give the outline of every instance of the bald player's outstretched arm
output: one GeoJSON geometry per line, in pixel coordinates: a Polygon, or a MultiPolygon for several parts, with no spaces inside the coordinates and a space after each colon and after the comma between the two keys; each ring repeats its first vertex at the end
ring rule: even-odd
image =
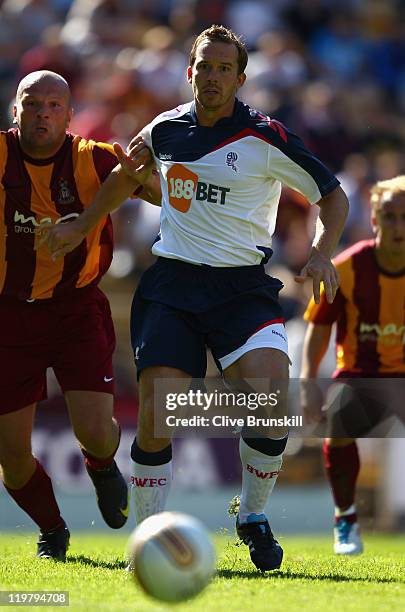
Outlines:
{"type": "MultiPolygon", "coordinates": [[[[124,170],[121,164],[115,167],[101,186],[92,204],[74,220],[68,223],[50,226],[41,240],[38,244],[38,248],[46,241],[53,259],[63,256],[77,247],[91,230],[108,214],[117,208],[129,197],[135,193],[143,199],[155,205],[160,205],[161,193],[158,175],[154,171],[154,165],[149,150],[144,146],[136,156],[131,157],[129,161],[131,165],[131,174],[124,170]]],[[[120,161],[128,165],[127,157],[121,147],[115,143],[114,148],[120,161]]]]}

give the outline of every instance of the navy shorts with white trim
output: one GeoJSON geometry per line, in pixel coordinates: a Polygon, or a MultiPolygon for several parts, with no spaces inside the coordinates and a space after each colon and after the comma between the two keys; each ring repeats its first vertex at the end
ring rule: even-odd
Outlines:
{"type": "Polygon", "coordinates": [[[282,309],[278,301],[278,294],[283,285],[280,281],[266,274],[262,265],[252,266],[217,268],[195,265],[167,258],[159,258],[157,262],[144,273],[134,297],[131,315],[131,338],[138,374],[147,367],[162,366],[180,369],[196,378],[204,378],[207,366],[206,347],[210,348],[219,369],[220,365],[218,360],[243,345],[258,329],[270,324],[284,322],[282,309]]]}

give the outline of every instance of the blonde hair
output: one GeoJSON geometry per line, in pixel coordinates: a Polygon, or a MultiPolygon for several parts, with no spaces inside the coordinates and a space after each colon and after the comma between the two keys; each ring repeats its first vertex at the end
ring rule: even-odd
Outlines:
{"type": "Polygon", "coordinates": [[[378,211],[381,207],[383,201],[386,194],[390,195],[397,194],[402,192],[405,193],[405,175],[399,175],[399,176],[386,180],[377,182],[370,190],[371,197],[370,201],[372,210],[374,212],[378,211]]]}

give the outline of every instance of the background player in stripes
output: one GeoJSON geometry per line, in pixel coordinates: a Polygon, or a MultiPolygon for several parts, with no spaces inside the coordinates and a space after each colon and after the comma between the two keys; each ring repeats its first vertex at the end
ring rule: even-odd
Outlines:
{"type": "Polygon", "coordinates": [[[66,132],[72,113],[69,85],[60,75],[47,71],[30,73],[18,85],[14,110],[14,122],[18,128],[0,133],[0,461],[4,485],[16,502],[40,528],[38,556],[64,560],[69,540],[69,532],[59,510],[50,480],[39,461],[32,455],[31,436],[37,401],[46,396],[46,368],[52,367],[65,395],[74,432],[80,444],[87,470],[95,486],[101,512],[109,527],[120,528],[127,519],[127,486],[114,460],[120,437],[120,428],[113,416],[113,381],[112,360],[115,338],[108,301],[96,284],[108,268],[112,257],[112,226],[109,216],[103,216],[83,243],[70,254],[56,262],[52,260],[46,247],[38,244],[45,226],[76,217],[91,203],[100,185],[118,163],[111,146],[83,139],[66,132]]]}
{"type": "MultiPolygon", "coordinates": [[[[312,300],[303,316],[309,322],[304,343],[301,378],[316,378],[319,365],[328,347],[332,326],[336,321],[336,365],[335,378],[348,378],[405,377],[405,176],[398,176],[392,179],[378,182],[371,188],[371,224],[376,238],[359,242],[339,255],[334,261],[340,276],[340,286],[333,303],[328,303],[323,289],[319,305],[312,300]]],[[[359,413],[356,423],[356,406],[352,403],[343,409],[353,413],[345,415],[345,422],[352,424],[346,438],[337,437],[336,424],[331,424],[330,438],[325,439],[324,446],[325,464],[335,503],[335,540],[334,549],[337,554],[354,554],[362,552],[363,548],[356,516],[355,495],[356,482],[360,467],[359,456],[355,437],[366,434],[369,429],[376,424],[376,418],[387,415],[383,405],[377,413],[371,397],[368,405],[363,403],[362,407],[368,417],[365,424],[359,413]]],[[[307,397],[303,394],[304,405],[309,411],[314,410],[314,397],[309,384],[307,397]]]]}
{"type": "MultiPolygon", "coordinates": [[[[244,84],[247,53],[242,41],[232,32],[221,26],[213,26],[198,36],[191,50],[187,78],[193,89],[194,100],[159,116],[140,133],[153,154],[160,178],[162,194],[161,232],[151,251],[160,258],[144,275],[134,299],[132,321],[132,340],[139,378],[140,409],[137,434],[131,452],[134,463],[134,501],[137,521],[163,509],[170,484],[172,455],[170,439],[156,437],[154,431],[154,388],[156,378],[204,378],[206,369],[206,346],[210,348],[227,381],[241,381],[246,378],[264,378],[286,387],[288,378],[288,351],[281,309],[277,297],[282,283],[265,275],[263,265],[271,255],[271,241],[282,183],[288,184],[321,207],[319,226],[309,260],[299,279],[312,278],[316,300],[323,280],[331,302],[337,289],[337,276],[330,257],[339,239],[347,212],[347,201],[336,178],[307,150],[299,139],[282,125],[235,99],[237,91],[244,84]],[[145,478],[161,482],[162,486],[145,488],[136,485],[145,478]]],[[[287,438],[285,430],[266,431],[266,436],[258,437],[256,432],[243,431],[240,443],[240,455],[243,468],[241,501],[237,522],[238,533],[248,546],[253,563],[263,571],[279,568],[283,551],[272,534],[264,509],[280,469],[287,438]]],[[[121,203],[115,191],[120,183],[120,173],[115,173],[104,185],[94,205],[77,221],[49,232],[49,245],[55,256],[65,253],[78,244],[103,214],[121,203]]],[[[136,137],[131,145],[129,158],[116,146],[122,166],[139,181],[138,163],[130,160],[144,148],[142,140],[136,137]]],[[[139,171],[147,176],[147,169],[140,164],[139,171]]]]}

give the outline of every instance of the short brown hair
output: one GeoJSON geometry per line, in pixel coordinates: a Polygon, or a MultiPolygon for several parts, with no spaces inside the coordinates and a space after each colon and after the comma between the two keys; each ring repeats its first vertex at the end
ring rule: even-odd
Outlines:
{"type": "Polygon", "coordinates": [[[195,40],[191,49],[189,57],[189,65],[193,66],[196,58],[197,48],[201,42],[205,39],[210,41],[221,42],[235,45],[238,53],[238,74],[242,74],[245,70],[248,60],[248,56],[246,47],[242,39],[231,30],[221,25],[212,25],[211,27],[201,32],[195,40]]]}
{"type": "Polygon", "coordinates": [[[405,193],[405,175],[399,175],[399,176],[386,180],[377,182],[370,190],[371,196],[371,206],[374,213],[380,209],[385,194],[392,194],[405,193]]]}

